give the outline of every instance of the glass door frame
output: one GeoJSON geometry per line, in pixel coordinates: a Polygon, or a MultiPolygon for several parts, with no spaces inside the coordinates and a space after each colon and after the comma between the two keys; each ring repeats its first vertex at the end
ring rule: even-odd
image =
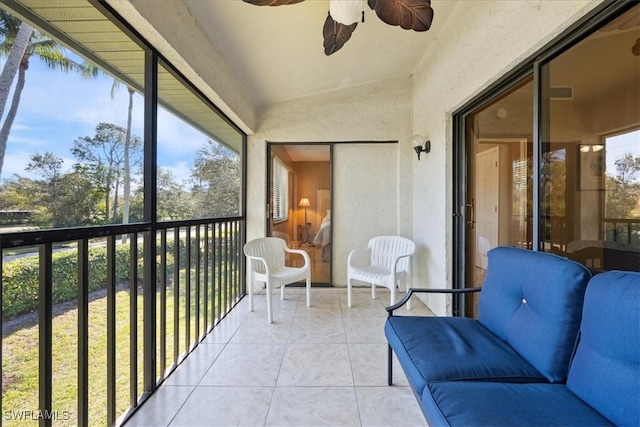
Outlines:
{"type": "MultiPolygon", "coordinates": [[[[271,231],[270,223],[272,214],[271,209],[272,185],[271,187],[272,173],[272,148],[275,146],[329,146],[329,190],[331,205],[333,207],[334,195],[334,147],[335,143],[331,142],[282,142],[266,141],[266,161],[265,192],[266,196],[265,211],[265,236],[269,236],[271,231]]],[[[329,275],[328,283],[324,282],[315,282],[320,285],[333,284],[333,253],[330,254],[329,275]]],[[[330,234],[332,243],[334,237],[333,228],[331,226],[330,234]]],[[[333,209],[331,209],[330,219],[333,224],[333,209]]]]}
{"type": "MultiPolygon", "coordinates": [[[[453,131],[452,158],[453,162],[452,227],[452,289],[461,289],[472,286],[473,281],[469,279],[469,239],[473,237],[470,226],[474,215],[470,192],[473,176],[469,163],[470,146],[474,141],[467,137],[466,124],[471,115],[489,104],[526,78],[533,76],[533,177],[533,227],[532,250],[540,251],[543,222],[540,216],[540,180],[542,163],[540,158],[543,151],[543,141],[549,141],[545,137],[549,132],[548,126],[549,120],[542,117],[541,111],[550,111],[543,107],[543,88],[548,78],[542,71],[544,65],[592,33],[605,23],[615,18],[636,5],[634,2],[610,1],[599,5],[572,25],[554,40],[532,55],[517,67],[495,82],[466,104],[452,114],[453,131]]],[[[453,295],[452,312],[453,316],[464,316],[466,311],[464,294],[453,295]]]]}

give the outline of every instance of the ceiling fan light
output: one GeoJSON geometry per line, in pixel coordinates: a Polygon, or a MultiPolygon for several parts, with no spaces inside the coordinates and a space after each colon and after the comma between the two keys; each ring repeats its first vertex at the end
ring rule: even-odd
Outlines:
{"type": "Polygon", "coordinates": [[[329,4],[330,8],[329,12],[331,16],[335,21],[345,25],[350,25],[359,21],[363,11],[363,0],[330,0],[329,4]]]}

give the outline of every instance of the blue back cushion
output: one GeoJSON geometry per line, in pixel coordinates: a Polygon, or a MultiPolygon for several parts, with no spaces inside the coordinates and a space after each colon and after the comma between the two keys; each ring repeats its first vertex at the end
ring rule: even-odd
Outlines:
{"type": "Polygon", "coordinates": [[[618,426],[640,426],[640,273],[615,271],[595,275],[588,285],[584,305],[584,313],[581,326],[580,339],[568,376],[567,387],[575,394],[618,426]]]}
{"type": "Polygon", "coordinates": [[[584,294],[588,282],[591,277],[590,271],[580,264],[552,254],[532,251],[513,247],[499,247],[489,251],[487,274],[480,297],[478,319],[487,328],[507,342],[525,359],[551,382],[564,382],[580,324],[584,294]]]}

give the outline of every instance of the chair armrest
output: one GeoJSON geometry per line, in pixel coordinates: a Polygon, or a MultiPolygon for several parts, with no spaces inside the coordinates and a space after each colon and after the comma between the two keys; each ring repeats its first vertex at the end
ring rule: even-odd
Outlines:
{"type": "Polygon", "coordinates": [[[355,267],[352,263],[352,261],[353,257],[361,253],[370,253],[370,250],[368,249],[353,249],[355,250],[351,250],[348,256],[347,263],[348,267],[355,267]]]}
{"type": "Polygon", "coordinates": [[[393,316],[393,311],[401,307],[408,302],[411,297],[413,293],[438,293],[461,294],[472,293],[481,291],[482,287],[471,287],[473,288],[455,289],[419,288],[409,288],[407,292],[403,298],[395,304],[391,306],[386,307],[389,317],[393,316]]]}
{"type": "Polygon", "coordinates": [[[285,248],[285,252],[291,253],[298,254],[302,256],[304,260],[304,265],[303,267],[310,265],[310,257],[308,253],[304,250],[296,249],[285,248]]]}
{"type": "Polygon", "coordinates": [[[414,254],[408,254],[404,255],[399,255],[394,258],[392,265],[393,265],[392,269],[394,274],[396,273],[398,262],[403,258],[411,257],[414,254]]]}
{"type": "Polygon", "coordinates": [[[254,260],[262,262],[265,268],[265,274],[269,275],[269,266],[266,260],[262,257],[254,256],[245,255],[248,260],[254,260]]]}

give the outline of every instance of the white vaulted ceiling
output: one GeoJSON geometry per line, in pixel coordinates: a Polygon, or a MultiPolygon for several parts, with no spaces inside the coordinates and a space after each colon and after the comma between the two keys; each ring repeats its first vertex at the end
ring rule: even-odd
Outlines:
{"type": "Polygon", "coordinates": [[[329,0],[307,0],[297,4],[280,6],[255,6],[239,0],[183,0],[208,37],[212,41],[248,91],[256,107],[342,88],[403,76],[409,77],[432,44],[436,41],[438,32],[443,26],[459,1],[431,1],[435,16],[431,29],[426,32],[416,32],[388,25],[381,21],[373,10],[365,5],[365,23],[359,22],[351,38],[342,49],[329,56],[324,54],[322,30],[329,8],[329,0]]]}

